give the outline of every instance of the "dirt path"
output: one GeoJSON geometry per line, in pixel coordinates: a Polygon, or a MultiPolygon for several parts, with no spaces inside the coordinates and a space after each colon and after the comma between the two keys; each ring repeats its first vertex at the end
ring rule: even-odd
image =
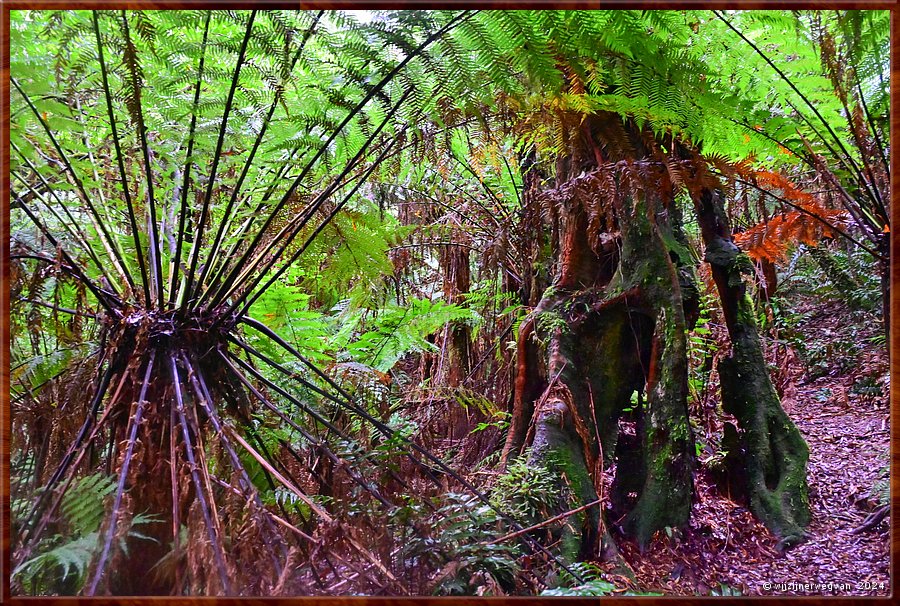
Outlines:
{"type": "MultiPolygon", "coordinates": [[[[842,358],[838,355],[825,356],[820,378],[809,380],[806,368],[792,358],[783,404],[810,446],[809,480],[812,515],[808,541],[781,554],[776,550],[777,539],[745,509],[714,489],[702,470],[696,478],[696,499],[690,528],[681,537],[663,538],[642,555],[632,544],[624,543],[621,549],[637,575],[637,587],[679,595],[729,594],[730,589],[745,595],[788,595],[889,596],[889,519],[861,534],[852,533],[879,504],[871,489],[885,476],[889,458],[889,409],[886,397],[855,393],[853,387],[863,376],[884,376],[887,369],[886,354],[869,344],[842,358]]],[[[801,327],[805,337],[828,343],[848,336],[847,310],[838,305],[820,305],[801,327]]],[[[879,331],[878,326],[864,326],[851,334],[862,343],[879,331]]]]}
{"type": "Polygon", "coordinates": [[[786,391],[784,405],[810,446],[809,481],[813,517],[809,530],[810,539],[778,559],[766,563],[759,568],[770,583],[782,584],[769,590],[758,588],[763,595],[778,591],[799,595],[889,595],[889,519],[867,532],[852,534],[879,503],[873,487],[886,479],[890,448],[890,411],[886,397],[858,393],[863,377],[883,375],[887,369],[886,353],[869,342],[881,330],[877,324],[860,322],[841,304],[818,304],[815,312],[800,328],[809,340],[825,343],[848,344],[853,347],[839,348],[820,362],[820,376],[809,382],[802,368],[796,368],[792,389],[786,391]],[[804,583],[819,584],[809,587],[795,587],[804,583]],[[785,592],[783,584],[794,582],[785,592]]]}
{"type": "Polygon", "coordinates": [[[861,402],[834,396],[827,402],[819,401],[835,383],[824,379],[800,389],[796,405],[791,414],[810,446],[809,479],[813,518],[808,530],[810,539],[779,558],[761,564],[758,569],[759,578],[783,585],[766,590],[764,586],[756,588],[760,594],[783,593],[809,595],[889,595],[889,537],[887,520],[872,530],[857,535],[851,534],[877,505],[877,500],[870,494],[873,486],[879,481],[882,468],[888,463],[889,441],[889,412],[887,407],[875,408],[871,402],[861,402]],[[820,586],[783,590],[784,584],[816,583],[820,586]]]}

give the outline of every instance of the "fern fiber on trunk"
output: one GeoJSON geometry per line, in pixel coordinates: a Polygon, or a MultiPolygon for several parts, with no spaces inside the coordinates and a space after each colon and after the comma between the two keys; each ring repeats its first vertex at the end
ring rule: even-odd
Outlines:
{"type": "MultiPolygon", "coordinates": [[[[472,355],[471,329],[462,322],[447,324],[444,330],[443,357],[443,383],[452,389],[461,387],[463,382],[471,371],[472,355]]],[[[470,250],[460,246],[443,246],[439,254],[439,262],[443,278],[443,293],[445,302],[458,305],[464,303],[464,295],[470,291],[470,250]]],[[[468,429],[467,411],[460,405],[452,401],[448,421],[451,438],[464,436],[468,429]]]]}
{"type": "MultiPolygon", "coordinates": [[[[666,185],[649,178],[650,188],[634,188],[619,171],[623,164],[649,155],[639,130],[631,123],[626,130],[601,113],[589,122],[580,142],[582,151],[558,162],[557,188],[547,194],[556,210],[553,226],[556,264],[553,282],[520,329],[513,414],[503,459],[508,459],[530,444],[532,462],[546,464],[559,474],[564,502],[559,510],[593,501],[598,496],[603,468],[614,461],[614,452],[621,455],[614,485],[627,484],[623,530],[645,546],[659,529],[686,525],[690,513],[694,446],[687,415],[687,365],[681,279],[667,241],[672,240],[672,220],[664,202],[666,185]],[[620,138],[616,146],[631,155],[606,159],[594,140],[607,150],[616,148],[603,137],[620,138]],[[635,391],[648,394],[643,407],[630,406],[635,391]]],[[[591,509],[572,517],[559,533],[563,559],[615,553],[615,547],[598,510],[591,509]]]]}

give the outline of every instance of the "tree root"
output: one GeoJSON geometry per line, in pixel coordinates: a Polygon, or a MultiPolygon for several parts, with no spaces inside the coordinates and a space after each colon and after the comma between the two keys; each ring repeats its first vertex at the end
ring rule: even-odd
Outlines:
{"type": "Polygon", "coordinates": [[[866,517],[866,518],[861,525],[850,532],[851,535],[858,535],[876,528],[883,520],[889,516],[890,512],[890,505],[888,504],[879,508],[866,517]]]}

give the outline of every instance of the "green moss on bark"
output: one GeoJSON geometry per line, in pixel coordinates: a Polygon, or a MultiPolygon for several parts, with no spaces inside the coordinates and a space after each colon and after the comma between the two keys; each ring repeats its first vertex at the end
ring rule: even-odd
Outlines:
{"type": "Polygon", "coordinates": [[[705,189],[693,200],[706,250],[705,258],[710,265],[719,294],[732,348],[730,355],[718,363],[723,409],[736,417],[739,427],[737,438],[740,448],[730,454],[728,468],[742,471],[737,478],[753,512],[774,532],[782,537],[782,546],[788,546],[802,539],[810,517],[806,472],[808,448],[800,433],[785,413],[771,381],[761,347],[753,304],[747,293],[742,274],[752,272],[748,258],[737,247],[732,240],[722,192],[714,189],[705,189]]]}
{"type": "MultiPolygon", "coordinates": [[[[543,464],[560,475],[562,501],[559,508],[564,511],[597,500],[597,495],[582,453],[582,446],[572,423],[571,412],[565,403],[559,400],[547,402],[542,410],[538,412],[530,462],[543,464]]],[[[586,555],[586,548],[594,544],[600,523],[600,508],[595,507],[571,516],[564,522],[558,538],[559,542],[558,553],[566,562],[573,562],[586,555]]]]}
{"type": "Polygon", "coordinates": [[[752,303],[746,294],[739,303],[737,318],[742,329],[732,339],[732,354],[718,363],[724,409],[736,417],[740,426],[740,438],[747,475],[745,490],[751,509],[770,529],[781,537],[785,546],[795,543],[804,536],[803,528],[811,521],[806,476],[806,469],[809,453],[806,442],[784,411],[769,377],[757,335],[752,303]]]}
{"type": "Polygon", "coordinates": [[[661,329],[656,337],[654,351],[655,360],[651,363],[657,370],[657,376],[651,378],[645,412],[643,448],[645,459],[646,477],[636,505],[626,518],[625,527],[643,548],[649,543],[655,532],[666,527],[681,527],[687,524],[690,516],[694,454],[693,436],[688,422],[686,400],[686,362],[682,330],[677,329],[678,322],[671,319],[671,309],[661,309],[658,321],[661,329]]]}
{"type": "Polygon", "coordinates": [[[672,261],[666,240],[674,241],[667,212],[649,213],[646,201],[638,199],[633,202],[633,211],[621,221],[623,233],[622,273],[624,281],[640,289],[648,310],[656,318],[647,373],[647,400],[644,411],[642,451],[644,459],[645,478],[636,504],[626,517],[624,527],[644,548],[651,540],[654,533],[667,527],[682,527],[689,521],[693,486],[692,475],[695,453],[693,438],[688,419],[687,400],[687,365],[685,331],[686,324],[677,269],[672,261]]]}

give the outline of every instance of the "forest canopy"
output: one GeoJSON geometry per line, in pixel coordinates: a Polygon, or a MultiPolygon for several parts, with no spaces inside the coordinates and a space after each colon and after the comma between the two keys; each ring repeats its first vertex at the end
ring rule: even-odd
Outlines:
{"type": "Polygon", "coordinates": [[[846,529],[871,541],[866,592],[887,590],[886,491],[887,330],[889,325],[889,12],[804,10],[390,11],[15,11],[10,11],[10,229],[12,590],[14,595],[560,595],[760,593],[752,574],[661,562],[660,553],[744,563],[751,544],[767,559],[816,539],[832,493],[822,488],[828,429],[806,421],[835,405],[873,439],[853,454],[869,485],[846,529]]]}

